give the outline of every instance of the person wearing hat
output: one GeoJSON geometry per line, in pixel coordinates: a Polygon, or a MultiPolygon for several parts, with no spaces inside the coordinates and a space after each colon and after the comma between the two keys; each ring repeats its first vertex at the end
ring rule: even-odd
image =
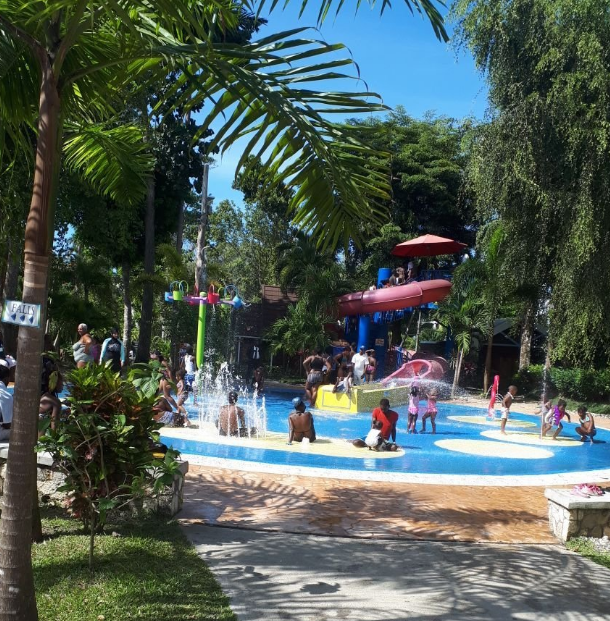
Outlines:
{"type": "Polygon", "coordinates": [[[352,359],[353,371],[353,381],[354,385],[359,385],[365,383],[366,375],[366,368],[368,361],[368,357],[366,354],[366,348],[364,344],[359,347],[359,352],[353,355],[352,359]]]}
{"type": "Polygon", "coordinates": [[[292,402],[294,409],[288,417],[289,433],[288,444],[291,445],[293,441],[300,442],[305,438],[308,438],[309,442],[314,442],[316,438],[313,415],[308,411],[306,411],[306,407],[303,401],[300,397],[295,397],[292,402]]]}

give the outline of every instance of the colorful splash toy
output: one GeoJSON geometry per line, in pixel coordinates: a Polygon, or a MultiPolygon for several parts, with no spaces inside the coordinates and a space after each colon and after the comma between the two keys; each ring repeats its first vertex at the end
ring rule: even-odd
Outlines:
{"type": "Polygon", "coordinates": [[[238,290],[235,285],[228,285],[217,290],[214,285],[210,285],[206,293],[191,295],[188,292],[188,284],[184,281],[172,281],[169,286],[169,291],[165,291],[164,298],[167,303],[180,302],[184,302],[192,306],[199,305],[196,359],[197,366],[201,368],[204,358],[205,336],[206,312],[207,306],[225,305],[237,309],[244,307],[245,305],[244,301],[240,298],[238,290]]]}

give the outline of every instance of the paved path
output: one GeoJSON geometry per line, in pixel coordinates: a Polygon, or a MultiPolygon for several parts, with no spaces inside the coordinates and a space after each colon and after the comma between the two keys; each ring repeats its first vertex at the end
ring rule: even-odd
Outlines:
{"type": "Polygon", "coordinates": [[[321,621],[342,619],[364,621],[400,621],[414,619],[425,621],[480,621],[501,620],[606,621],[610,618],[610,572],[558,546],[540,545],[513,545],[369,540],[264,532],[205,526],[193,523],[183,527],[202,558],[211,568],[221,583],[240,621],[321,621]]]}
{"type": "Polygon", "coordinates": [[[185,487],[185,506],[179,517],[184,524],[188,522],[260,530],[368,538],[411,539],[516,543],[551,543],[555,541],[548,529],[547,504],[542,487],[479,487],[386,483],[270,474],[191,466],[185,487]]]}

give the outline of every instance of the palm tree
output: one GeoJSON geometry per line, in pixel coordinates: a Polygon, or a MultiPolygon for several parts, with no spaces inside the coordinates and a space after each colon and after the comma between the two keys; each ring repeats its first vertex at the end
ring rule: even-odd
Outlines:
{"type": "Polygon", "coordinates": [[[290,306],[285,317],[279,319],[271,326],[268,335],[272,343],[274,353],[282,351],[290,355],[300,354],[302,365],[303,352],[317,347],[324,348],[329,344],[329,338],[324,329],[324,324],[332,322],[332,316],[322,316],[315,310],[310,307],[301,299],[297,304],[290,306]]]}
{"type": "Polygon", "coordinates": [[[495,220],[482,227],[478,236],[478,245],[480,252],[478,256],[470,259],[458,267],[454,274],[454,287],[468,289],[471,296],[475,296],[483,306],[488,323],[485,333],[487,337],[487,342],[483,386],[485,394],[490,386],[493,340],[493,328],[501,306],[508,296],[510,284],[504,258],[504,246],[505,234],[500,221],[495,220]]]}
{"type": "Polygon", "coordinates": [[[473,332],[478,331],[486,335],[489,329],[489,314],[483,302],[477,295],[474,280],[461,287],[454,286],[449,297],[439,303],[435,318],[442,325],[450,329],[456,351],[454,376],[451,395],[453,397],[458,386],[464,357],[469,354],[473,332]]]}
{"type": "Polygon", "coordinates": [[[278,259],[276,267],[279,283],[283,291],[296,290],[305,286],[312,280],[316,280],[319,276],[319,270],[331,264],[335,260],[331,252],[320,252],[314,239],[302,231],[297,231],[293,240],[277,246],[278,259]]]}
{"type": "MultiPolygon", "coordinates": [[[[381,210],[376,201],[388,195],[387,173],[379,155],[358,141],[349,130],[327,120],[326,113],[351,114],[383,109],[368,93],[318,92],[302,85],[350,76],[337,71],[354,66],[351,60],[333,57],[343,47],[303,38],[304,29],[274,35],[247,45],[224,43],[214,36],[218,23],[230,30],[238,24],[240,4],[199,0],[53,0],[36,2],[0,0],[0,147],[22,145],[26,150],[32,130],[37,134],[32,200],[26,226],[23,301],[41,306],[42,326],[45,318],[53,218],[61,163],[83,173],[96,188],[118,200],[139,199],[150,187],[145,174],[149,161],[140,131],[119,123],[114,112],[121,107],[124,91],[161,82],[171,71],[180,71],[174,89],[166,94],[187,112],[203,102],[214,102],[205,125],[226,114],[226,122],[211,145],[222,151],[244,136],[251,137],[239,166],[255,154],[276,178],[295,190],[291,205],[295,223],[322,239],[329,247],[358,234],[353,224],[364,219],[380,220],[381,210]]],[[[30,558],[30,529],[35,468],[33,453],[36,437],[42,331],[23,329],[19,333],[17,383],[12,433],[8,458],[0,539],[0,621],[37,618],[30,558]]],[[[438,37],[445,37],[442,20],[432,0],[405,0],[407,5],[427,14],[438,37]]],[[[319,19],[323,20],[334,3],[330,0],[322,0],[319,19]]]]}

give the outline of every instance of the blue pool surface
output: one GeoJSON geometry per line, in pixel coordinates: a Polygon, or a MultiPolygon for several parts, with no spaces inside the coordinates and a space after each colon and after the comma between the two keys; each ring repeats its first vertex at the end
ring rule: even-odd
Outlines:
{"type": "MultiPolygon", "coordinates": [[[[545,442],[543,446],[517,443],[517,439],[524,432],[539,433],[539,426],[518,427],[518,422],[538,423],[538,417],[512,413],[507,429],[508,437],[486,437],[481,433],[499,429],[499,421],[493,426],[482,424],[486,411],[468,406],[438,403],[439,413],[436,419],[437,433],[432,436],[428,420],[426,434],[408,435],[406,431],[407,412],[405,406],[394,407],[399,415],[397,442],[406,452],[402,456],[376,459],[374,452],[362,448],[364,458],[333,457],[292,450],[273,450],[240,446],[239,440],[226,444],[195,440],[184,440],[162,436],[163,442],[186,454],[278,465],[361,471],[422,474],[487,475],[498,476],[543,475],[586,471],[610,468],[610,432],[598,428],[595,445],[589,442],[562,446],[561,442],[545,442]],[[484,446],[489,455],[458,452],[460,444],[464,444],[467,450],[484,446]],[[470,417],[480,422],[450,420],[451,416],[470,417]],[[438,444],[447,442],[458,449],[453,451],[438,444]],[[509,457],[498,457],[496,453],[508,451],[509,457]]],[[[347,440],[365,436],[370,428],[370,413],[342,414],[312,410],[318,437],[341,438],[347,440]]],[[[287,433],[287,416],[292,409],[290,401],[295,395],[288,393],[267,393],[265,399],[269,431],[287,433]]],[[[562,436],[576,438],[575,424],[565,423],[562,436]]],[[[197,420],[196,408],[190,404],[189,412],[192,419],[197,420]]]]}

